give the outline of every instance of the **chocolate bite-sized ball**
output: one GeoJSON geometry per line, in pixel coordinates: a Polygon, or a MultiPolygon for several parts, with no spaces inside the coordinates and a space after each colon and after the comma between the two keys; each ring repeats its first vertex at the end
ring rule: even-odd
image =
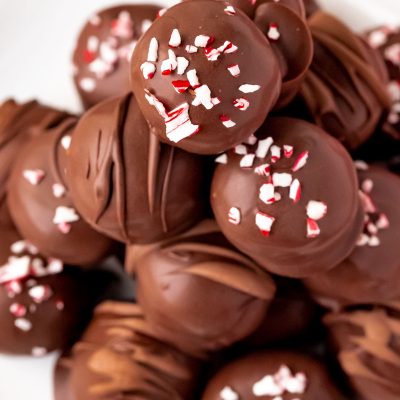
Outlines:
{"type": "Polygon", "coordinates": [[[13,227],[13,223],[10,219],[6,202],[6,194],[7,184],[12,168],[15,159],[22,145],[31,137],[41,134],[43,130],[48,129],[56,125],[69,116],[66,113],[43,105],[35,101],[20,104],[11,99],[0,104],[0,226],[6,226],[13,227]]]}
{"type": "Polygon", "coordinates": [[[389,114],[383,125],[383,130],[395,139],[400,140],[400,29],[396,28],[383,26],[375,29],[367,33],[366,40],[371,47],[378,50],[382,56],[385,62],[389,76],[390,81],[387,87],[392,104],[389,114]]]}
{"type": "Polygon", "coordinates": [[[220,163],[214,174],[211,191],[211,202],[215,217],[225,236],[238,248],[267,270],[288,277],[304,277],[333,268],[351,253],[362,229],[364,214],[359,196],[355,168],[348,154],[341,144],[316,126],[303,121],[287,118],[269,118],[258,132],[256,137],[251,137],[249,141],[218,157],[215,162],[220,163]]]}
{"type": "Polygon", "coordinates": [[[400,396],[400,302],[396,301],[382,306],[378,306],[368,309],[329,314],[324,318],[330,332],[334,349],[337,353],[337,358],[359,400],[398,400],[400,396]]]}
{"type": "Polygon", "coordinates": [[[78,37],[73,56],[74,72],[74,81],[84,107],[88,108],[111,97],[122,95],[128,91],[130,86],[129,77],[129,65],[132,53],[137,41],[148,28],[156,17],[160,8],[154,5],[139,4],[134,5],[126,4],[105,9],[91,16],[78,37]]]}
{"type": "Polygon", "coordinates": [[[147,320],[159,337],[187,353],[199,357],[207,357],[210,353],[226,347],[242,339],[252,333],[260,324],[275,293],[275,285],[271,277],[246,257],[237,252],[225,239],[215,224],[209,231],[180,238],[167,243],[145,255],[138,264],[136,269],[138,302],[143,308],[147,320]]]}
{"type": "Polygon", "coordinates": [[[146,322],[141,308],[135,304],[111,302],[105,302],[96,308],[94,318],[81,340],[74,346],[71,366],[70,389],[76,400],[135,399],[152,400],[185,400],[195,398],[199,362],[185,355],[174,348],[160,341],[146,322]]]}
{"type": "Polygon", "coordinates": [[[156,20],[136,46],[132,60],[131,69],[132,86],[139,105],[154,134],[165,142],[191,152],[202,154],[217,154],[228,149],[244,140],[258,129],[278,99],[281,85],[281,75],[278,61],[268,41],[255,24],[238,9],[224,2],[199,0],[183,2],[171,8],[160,18],[156,20]]]}
{"type": "Polygon", "coordinates": [[[286,106],[291,102],[298,92],[311,63],[313,55],[313,43],[310,31],[304,18],[300,16],[292,9],[278,2],[273,1],[262,4],[257,8],[254,20],[256,24],[269,40],[274,51],[279,61],[282,77],[282,84],[281,93],[275,109],[280,109],[286,106]]]}
{"type": "Polygon", "coordinates": [[[222,368],[209,382],[202,397],[202,400],[256,400],[260,399],[271,400],[281,399],[286,400],[340,400],[344,398],[335,386],[322,363],[306,355],[285,351],[269,351],[256,353],[237,360],[222,368]]]}
{"type": "Polygon", "coordinates": [[[400,298],[400,263],[398,250],[400,233],[400,178],[381,167],[375,166],[370,167],[363,163],[358,163],[361,169],[358,173],[362,201],[366,214],[364,230],[360,236],[356,247],[349,257],[333,269],[325,273],[312,276],[305,280],[305,284],[311,291],[316,300],[328,307],[337,309],[345,306],[361,304],[371,304],[400,298]]]}
{"type": "Polygon", "coordinates": [[[97,271],[89,274],[77,268],[66,266],[59,260],[47,258],[40,255],[37,248],[29,242],[22,239],[16,231],[9,230],[1,230],[0,305],[0,324],[1,328],[0,343],[0,352],[12,354],[29,354],[35,356],[40,356],[57,349],[64,349],[71,345],[78,337],[90,317],[91,308],[97,300],[100,291],[104,290],[105,284],[97,271]],[[8,253],[4,244],[8,243],[8,253]]]}
{"type": "Polygon", "coordinates": [[[160,143],[156,137],[150,134],[148,126],[141,113],[134,96],[130,94],[106,101],[93,108],[82,117],[74,132],[68,158],[68,180],[76,208],[85,219],[99,231],[117,240],[129,243],[145,243],[157,241],[185,230],[196,223],[202,216],[203,207],[208,193],[204,185],[207,174],[203,158],[189,154],[178,149],[160,143]]]}
{"type": "Polygon", "coordinates": [[[384,112],[390,105],[390,101],[386,88],[387,74],[382,67],[382,62],[367,44],[344,24],[331,15],[319,11],[309,19],[309,24],[314,41],[314,58],[301,89],[301,95],[316,123],[342,142],[351,150],[356,148],[366,141],[372,134],[377,126],[384,112]]]}
{"type": "Polygon", "coordinates": [[[59,258],[66,263],[76,265],[91,265],[103,259],[110,251],[113,243],[111,239],[100,234],[84,221],[75,208],[66,182],[65,171],[68,152],[72,132],[76,124],[76,119],[70,119],[60,123],[57,127],[50,129],[27,142],[18,153],[8,184],[8,205],[13,220],[22,236],[27,239],[39,249],[41,253],[49,257],[59,258]]]}

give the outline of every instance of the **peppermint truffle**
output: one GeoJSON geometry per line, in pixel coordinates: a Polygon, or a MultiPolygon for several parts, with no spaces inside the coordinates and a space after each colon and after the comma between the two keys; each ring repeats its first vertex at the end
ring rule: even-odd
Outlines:
{"type": "Polygon", "coordinates": [[[23,143],[31,137],[41,134],[44,130],[52,127],[68,117],[66,113],[46,106],[41,104],[36,101],[32,101],[25,103],[18,103],[10,99],[0,105],[0,225],[3,226],[13,227],[6,203],[6,194],[7,184],[13,163],[23,143]]]}
{"type": "Polygon", "coordinates": [[[314,41],[314,56],[310,69],[302,86],[301,95],[316,123],[322,127],[352,150],[364,143],[372,134],[376,128],[385,110],[389,107],[390,103],[386,88],[387,74],[382,68],[379,60],[371,49],[359,37],[340,21],[328,14],[318,12],[309,19],[309,24],[314,41]]]}
{"type": "Polygon", "coordinates": [[[400,194],[400,178],[382,167],[374,166],[369,167],[364,163],[359,162],[358,176],[363,205],[366,213],[364,230],[360,236],[355,249],[348,258],[330,271],[309,277],[305,282],[317,300],[325,305],[336,309],[346,306],[361,304],[371,304],[400,298],[400,288],[398,283],[400,278],[400,263],[398,255],[398,239],[400,235],[400,216],[399,212],[400,194]]]}
{"type": "Polygon", "coordinates": [[[187,356],[159,340],[147,323],[139,306],[135,304],[111,302],[105,302],[96,308],[94,318],[81,340],[74,346],[70,379],[72,392],[77,400],[124,399],[133,398],[151,400],[185,400],[194,398],[197,381],[199,362],[187,356]]]}
{"type": "Polygon", "coordinates": [[[216,220],[225,236],[238,248],[270,272],[289,277],[305,277],[334,268],[351,253],[362,229],[364,214],[359,196],[355,168],[349,155],[340,143],[316,126],[303,121],[287,118],[269,118],[256,137],[251,137],[249,141],[220,156],[215,160],[219,164],[212,179],[211,202],[216,220]]]}
{"type": "Polygon", "coordinates": [[[387,88],[391,101],[391,109],[383,125],[383,130],[394,138],[398,140],[400,139],[400,60],[400,29],[387,26],[383,26],[370,31],[366,36],[366,40],[371,47],[378,50],[382,56],[385,62],[389,76],[390,81],[388,84],[387,88]]]}
{"type": "Polygon", "coordinates": [[[250,355],[232,362],[220,370],[209,382],[202,397],[202,400],[256,400],[260,399],[273,400],[279,399],[286,400],[298,399],[305,400],[339,400],[344,398],[335,386],[323,364],[306,355],[285,351],[268,351],[250,355]]]}
{"type": "Polygon", "coordinates": [[[216,226],[208,232],[176,239],[145,255],[137,265],[136,273],[137,279],[137,298],[144,311],[147,320],[159,337],[187,353],[199,357],[206,357],[211,353],[228,346],[251,334],[260,324],[275,293],[275,285],[271,277],[260,269],[250,260],[236,251],[226,240],[216,226]]]}
{"type": "Polygon", "coordinates": [[[333,346],[337,354],[338,360],[355,392],[360,400],[374,400],[378,399],[395,400],[400,399],[400,350],[399,346],[400,340],[400,304],[398,301],[381,306],[377,306],[370,309],[362,309],[339,313],[330,314],[325,317],[325,321],[331,334],[333,346]]]}
{"type": "Polygon", "coordinates": [[[135,49],[131,66],[131,77],[132,87],[140,107],[153,132],[164,142],[197,154],[217,154],[228,149],[244,140],[258,129],[278,99],[281,85],[281,75],[278,61],[268,41],[259,29],[240,10],[224,2],[199,0],[183,2],[171,8],[149,28],[139,41],[135,49]]]}
{"type": "Polygon", "coordinates": [[[99,283],[95,275],[87,275],[79,269],[63,265],[60,260],[47,258],[40,255],[37,248],[31,243],[22,239],[17,232],[10,230],[1,230],[2,243],[0,257],[2,263],[0,267],[0,323],[1,327],[0,348],[1,353],[42,356],[54,350],[67,348],[76,340],[90,316],[90,309],[94,304],[98,295],[94,292],[99,289],[99,283]],[[8,258],[6,254],[6,249],[4,243],[8,243],[8,258]]]}
{"type": "Polygon", "coordinates": [[[49,257],[59,258],[66,263],[76,265],[91,265],[103,259],[110,252],[113,241],[97,232],[84,221],[75,208],[66,182],[65,171],[72,131],[77,121],[71,118],[30,140],[19,152],[10,177],[8,187],[8,205],[13,220],[21,234],[38,248],[41,253],[49,257]]]}
{"type": "Polygon", "coordinates": [[[298,15],[293,9],[278,2],[273,1],[262,4],[257,8],[254,21],[270,42],[273,49],[279,61],[282,77],[282,84],[281,93],[275,109],[279,109],[288,105],[297,94],[309,68],[313,57],[313,43],[310,31],[304,18],[298,15]]]}
{"type": "Polygon", "coordinates": [[[105,9],[91,16],[79,34],[73,56],[74,72],[74,82],[84,107],[89,108],[98,103],[111,97],[123,95],[129,90],[129,65],[132,53],[137,41],[148,28],[156,17],[160,8],[156,6],[143,4],[137,5],[126,4],[105,9]]]}
{"type": "Polygon", "coordinates": [[[204,184],[206,180],[207,173],[203,159],[163,144],[149,132],[149,128],[140,111],[134,96],[130,94],[103,102],[90,110],[80,120],[74,132],[68,159],[68,180],[74,204],[81,215],[100,232],[122,242],[133,243],[146,243],[160,240],[186,230],[200,219],[207,194],[204,184]]]}

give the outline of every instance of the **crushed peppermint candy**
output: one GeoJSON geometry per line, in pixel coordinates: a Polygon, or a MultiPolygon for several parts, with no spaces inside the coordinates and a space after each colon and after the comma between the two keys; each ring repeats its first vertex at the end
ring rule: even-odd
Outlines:
{"type": "Polygon", "coordinates": [[[273,185],[276,187],[284,187],[282,188],[290,187],[290,186],[292,182],[292,175],[288,173],[273,173],[272,178],[273,185]]]}
{"type": "Polygon", "coordinates": [[[275,203],[275,188],[274,184],[270,183],[265,183],[267,184],[263,184],[260,188],[259,196],[260,200],[269,205],[275,203]]]}
{"type": "Polygon", "coordinates": [[[39,184],[44,178],[46,174],[45,173],[43,170],[39,169],[29,170],[31,169],[27,169],[22,172],[23,176],[30,184],[35,186],[39,184]]]}
{"type": "Polygon", "coordinates": [[[231,128],[235,126],[236,124],[235,122],[231,120],[231,118],[226,115],[222,114],[224,115],[220,115],[219,118],[223,125],[227,128],[231,128]]]}
{"type": "Polygon", "coordinates": [[[287,158],[291,158],[293,154],[294,149],[293,146],[288,145],[284,145],[283,147],[284,153],[284,157],[287,158]]]}
{"type": "Polygon", "coordinates": [[[228,157],[226,153],[224,153],[222,154],[215,159],[215,162],[218,163],[223,164],[227,164],[228,160],[228,157]]]}
{"type": "Polygon", "coordinates": [[[56,208],[55,214],[53,218],[53,223],[57,225],[59,224],[76,222],[80,220],[80,218],[75,209],[70,207],[60,206],[56,208]]]}
{"type": "Polygon", "coordinates": [[[235,207],[231,207],[228,214],[228,221],[231,223],[235,225],[239,225],[241,221],[241,213],[239,208],[235,207]]]}
{"type": "Polygon", "coordinates": [[[69,135],[64,135],[61,140],[61,144],[65,151],[69,150],[72,141],[72,137],[69,135]]]}
{"type": "Polygon", "coordinates": [[[258,144],[256,152],[256,156],[259,158],[265,158],[267,155],[270,148],[273,143],[273,139],[270,137],[266,137],[268,138],[259,141],[258,144]]]}
{"type": "Polygon", "coordinates": [[[298,157],[293,166],[292,169],[293,172],[296,172],[303,168],[306,164],[308,160],[309,156],[309,152],[307,151],[303,151],[298,157]]]}
{"type": "Polygon", "coordinates": [[[250,168],[252,167],[254,162],[255,156],[254,154],[247,154],[243,156],[240,162],[240,167],[243,168],[250,168]]]}
{"type": "Polygon", "coordinates": [[[212,43],[214,40],[212,37],[204,35],[197,35],[195,39],[194,44],[196,47],[200,47],[204,48],[212,43]]]}
{"type": "Polygon", "coordinates": [[[267,36],[271,41],[275,41],[279,40],[280,36],[281,36],[280,33],[278,26],[278,24],[274,23],[270,23],[268,29],[267,36]]]}
{"type": "Polygon", "coordinates": [[[174,80],[176,81],[172,81],[172,84],[177,93],[184,93],[190,86],[190,84],[188,80],[174,80]]]}
{"type": "Polygon", "coordinates": [[[260,89],[260,85],[250,84],[244,84],[240,86],[239,85],[239,90],[244,93],[252,93],[258,91],[260,89]]]}
{"type": "Polygon", "coordinates": [[[265,213],[258,211],[256,214],[255,221],[256,225],[264,236],[269,236],[272,228],[272,226],[275,220],[275,218],[265,213]]]}
{"type": "Polygon", "coordinates": [[[173,29],[169,42],[169,46],[172,47],[179,47],[181,44],[181,36],[178,29],[173,29]]]}
{"type": "Polygon", "coordinates": [[[198,51],[198,47],[191,45],[186,45],[185,48],[186,52],[190,54],[195,53],[198,51]]]}
{"type": "Polygon", "coordinates": [[[224,10],[225,13],[229,15],[236,15],[236,10],[233,8],[235,7],[233,7],[229,5],[230,6],[227,6],[224,10]]]}
{"type": "Polygon", "coordinates": [[[64,197],[66,193],[66,189],[65,186],[59,183],[54,183],[52,186],[52,192],[54,197],[56,198],[60,198],[64,197]]]}
{"type": "Polygon", "coordinates": [[[48,350],[46,348],[42,347],[33,347],[31,353],[32,356],[35,357],[41,357],[45,356],[48,352],[48,350]]]}
{"type": "Polygon", "coordinates": [[[143,77],[146,79],[151,79],[154,77],[156,69],[156,66],[151,62],[147,61],[143,63],[140,68],[143,74],[143,77]]]}
{"type": "Polygon", "coordinates": [[[14,324],[16,328],[24,332],[27,332],[31,330],[32,328],[32,323],[28,320],[25,318],[17,318],[16,320],[15,318],[14,324]]]}
{"type": "Polygon", "coordinates": [[[244,98],[238,98],[233,101],[233,105],[237,108],[242,111],[246,111],[248,108],[250,104],[248,100],[244,98]]]}
{"type": "Polygon", "coordinates": [[[268,163],[264,164],[263,164],[255,168],[254,172],[259,175],[262,176],[270,176],[271,171],[271,167],[270,164],[266,164],[268,163]]]}
{"type": "Polygon", "coordinates": [[[184,57],[177,57],[177,71],[178,75],[182,75],[184,74],[186,70],[189,65],[189,61],[184,57]]]}
{"type": "Polygon", "coordinates": [[[238,64],[228,65],[227,69],[232,76],[235,77],[239,77],[240,75],[240,68],[238,64]]]}
{"type": "Polygon", "coordinates": [[[219,395],[221,399],[222,400],[240,400],[240,398],[238,394],[230,387],[224,387],[221,391],[219,395]]]}
{"type": "Polygon", "coordinates": [[[79,86],[83,91],[88,93],[93,92],[96,88],[97,85],[95,79],[90,78],[88,77],[84,77],[86,78],[82,78],[79,82],[79,86]]]}
{"type": "Polygon", "coordinates": [[[312,201],[309,201],[306,207],[306,212],[308,217],[316,221],[320,220],[320,219],[324,218],[327,213],[327,207],[326,203],[318,201],[310,200],[312,201]]]}
{"type": "Polygon", "coordinates": [[[301,188],[300,181],[297,179],[295,179],[290,186],[289,194],[289,198],[293,200],[294,203],[296,203],[300,200],[301,196],[301,188]]]}

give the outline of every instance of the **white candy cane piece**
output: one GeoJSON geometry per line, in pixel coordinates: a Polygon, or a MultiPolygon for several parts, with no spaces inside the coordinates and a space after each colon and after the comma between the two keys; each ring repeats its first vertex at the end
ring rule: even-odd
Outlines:
{"type": "Polygon", "coordinates": [[[35,303],[39,304],[43,302],[48,300],[52,295],[53,293],[51,289],[48,285],[38,285],[29,289],[28,293],[35,303]]]}
{"type": "Polygon", "coordinates": [[[219,395],[221,399],[222,400],[240,400],[239,396],[232,388],[228,387],[224,387],[221,391],[219,395]]]}
{"type": "Polygon", "coordinates": [[[169,42],[169,46],[174,47],[179,47],[181,44],[181,37],[178,29],[173,29],[169,42]]]}
{"type": "Polygon", "coordinates": [[[227,6],[224,10],[225,13],[229,15],[236,15],[236,11],[235,11],[234,7],[233,7],[229,5],[230,6],[227,6]]]}
{"type": "Polygon", "coordinates": [[[76,222],[80,220],[80,218],[75,209],[70,207],[60,206],[56,208],[55,214],[53,218],[53,223],[57,225],[59,224],[76,222]]]}
{"type": "Polygon", "coordinates": [[[200,103],[201,104],[208,110],[209,110],[215,106],[211,100],[211,92],[210,88],[206,85],[203,84],[195,89],[195,93],[196,97],[200,103]]]}
{"type": "Polygon", "coordinates": [[[276,187],[281,187],[285,188],[286,187],[290,187],[290,186],[292,182],[292,175],[287,173],[273,173],[272,178],[273,185],[276,187]]]}
{"type": "Polygon", "coordinates": [[[241,144],[240,145],[236,145],[234,148],[234,151],[236,154],[243,155],[247,154],[247,147],[245,145],[241,144]]]}
{"type": "Polygon", "coordinates": [[[226,153],[223,153],[214,160],[216,163],[223,164],[227,164],[228,160],[228,157],[226,153]]]}
{"type": "Polygon", "coordinates": [[[257,212],[255,219],[255,222],[257,226],[260,230],[263,235],[265,236],[269,236],[272,228],[272,226],[275,220],[275,218],[267,214],[261,212],[257,212]]]}
{"type": "Polygon", "coordinates": [[[259,141],[258,144],[256,152],[256,156],[259,158],[265,158],[267,155],[270,148],[273,143],[273,141],[272,137],[266,137],[268,138],[259,141]]]}
{"type": "Polygon", "coordinates": [[[369,168],[368,164],[365,162],[361,160],[357,160],[353,162],[355,163],[354,164],[356,169],[362,171],[367,171],[369,168]]]}
{"type": "Polygon", "coordinates": [[[189,81],[191,85],[194,89],[200,86],[200,83],[197,75],[197,71],[194,69],[190,70],[186,73],[186,74],[189,81]]]}
{"type": "Polygon", "coordinates": [[[169,140],[175,143],[177,143],[182,140],[195,134],[199,131],[199,125],[194,125],[191,121],[189,115],[189,103],[184,103],[168,113],[168,116],[165,121],[166,127],[166,135],[169,140]]]}
{"type": "Polygon", "coordinates": [[[236,207],[231,207],[228,214],[228,221],[233,224],[235,225],[239,225],[241,221],[241,215],[240,210],[236,207]]]}
{"type": "Polygon", "coordinates": [[[184,93],[190,86],[190,84],[188,80],[175,80],[177,81],[172,81],[172,84],[177,93],[184,93]]]}
{"type": "Polygon", "coordinates": [[[158,42],[156,38],[154,36],[150,41],[147,59],[147,61],[152,62],[156,62],[158,58],[158,42]]]}
{"type": "Polygon", "coordinates": [[[62,137],[61,142],[60,142],[65,151],[69,150],[72,141],[72,137],[70,135],[66,135],[62,137]]]}
{"type": "Polygon", "coordinates": [[[259,196],[260,200],[269,205],[275,203],[275,189],[274,185],[270,183],[265,183],[267,184],[263,184],[260,188],[259,196]]]}
{"type": "Polygon", "coordinates": [[[233,103],[235,107],[242,111],[246,111],[248,108],[250,104],[248,100],[244,98],[238,98],[234,100],[233,103]]]}
{"type": "Polygon", "coordinates": [[[194,44],[196,47],[200,47],[205,48],[209,43],[212,40],[210,36],[204,35],[197,35],[195,39],[194,44]]]}
{"type": "Polygon", "coordinates": [[[66,194],[66,190],[65,186],[59,183],[55,183],[52,185],[52,189],[53,195],[55,198],[61,198],[66,194]]]}
{"type": "Polygon", "coordinates": [[[31,169],[27,169],[22,172],[23,176],[30,184],[35,186],[39,184],[44,178],[46,174],[45,173],[43,170],[39,169],[29,170],[31,169]]]}
{"type": "Polygon", "coordinates": [[[269,26],[268,33],[267,31],[267,36],[271,41],[275,41],[279,40],[280,36],[280,34],[278,26],[276,23],[270,23],[269,26]]]}
{"type": "Polygon", "coordinates": [[[325,217],[325,216],[327,212],[327,204],[323,202],[311,200],[312,201],[309,201],[306,207],[306,212],[308,217],[313,220],[317,221],[325,217]]]}
{"type": "Polygon", "coordinates": [[[239,86],[239,90],[244,93],[252,93],[258,91],[260,89],[260,85],[246,84],[242,84],[244,85],[239,86]]]}
{"type": "Polygon", "coordinates": [[[289,194],[290,199],[292,199],[294,203],[296,203],[300,200],[301,196],[301,187],[300,183],[298,179],[294,179],[290,187],[289,194]]]}
{"type": "Polygon", "coordinates": [[[295,162],[293,168],[292,166],[292,171],[295,172],[296,172],[303,168],[306,164],[309,156],[309,152],[307,151],[303,151],[298,157],[295,162]]]}
{"type": "Polygon", "coordinates": [[[273,145],[271,148],[271,162],[274,163],[275,163],[280,160],[281,156],[281,148],[279,146],[273,145]]]}
{"type": "Polygon", "coordinates": [[[228,65],[227,69],[229,72],[233,77],[237,77],[240,76],[240,68],[238,64],[234,64],[229,66],[228,65]]]}
{"type": "Polygon", "coordinates": [[[152,63],[147,61],[141,64],[143,65],[140,66],[143,76],[146,80],[151,79],[153,78],[156,70],[156,66],[152,63]]]}
{"type": "Polygon", "coordinates": [[[240,162],[240,167],[243,168],[250,168],[252,167],[254,162],[255,156],[254,154],[247,154],[243,156],[240,162]]]}
{"type": "Polygon", "coordinates": [[[179,75],[183,75],[185,72],[189,64],[189,61],[184,57],[177,57],[177,74],[179,75]]]}
{"type": "Polygon", "coordinates": [[[219,118],[223,125],[227,128],[231,128],[237,125],[236,124],[236,123],[229,118],[228,116],[224,115],[220,115],[219,118]]]}
{"type": "Polygon", "coordinates": [[[190,45],[186,45],[185,48],[186,52],[190,54],[195,53],[199,50],[198,49],[196,46],[190,45]]]}

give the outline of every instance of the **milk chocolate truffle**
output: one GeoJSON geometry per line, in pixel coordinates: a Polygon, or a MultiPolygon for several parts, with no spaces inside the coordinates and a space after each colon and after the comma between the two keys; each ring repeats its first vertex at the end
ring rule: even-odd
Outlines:
{"type": "Polygon", "coordinates": [[[131,56],[137,41],[148,28],[156,17],[160,8],[156,6],[143,4],[137,5],[124,4],[119,6],[105,9],[90,17],[79,35],[73,56],[74,72],[74,81],[84,107],[88,108],[108,98],[125,94],[129,89],[129,65],[131,56]]]}
{"type": "Polygon", "coordinates": [[[377,126],[383,114],[384,110],[390,106],[390,101],[386,88],[387,73],[381,69],[379,61],[373,53],[362,40],[345,25],[329,14],[318,12],[309,19],[309,24],[314,41],[314,58],[301,90],[301,95],[316,123],[342,142],[351,150],[356,148],[366,141],[372,134],[377,126]]]}
{"type": "Polygon", "coordinates": [[[199,362],[192,359],[168,345],[160,341],[148,325],[139,306],[127,303],[106,302],[98,306],[95,312],[95,317],[79,343],[73,349],[72,369],[70,378],[71,388],[76,400],[134,399],[153,400],[185,400],[194,398],[196,385],[199,362]]]}
{"type": "Polygon", "coordinates": [[[343,398],[331,380],[323,364],[309,356],[286,351],[270,351],[253,354],[237,360],[222,368],[209,382],[202,397],[202,400],[256,400],[260,399],[271,400],[281,399],[286,400],[300,399],[305,400],[339,400],[343,398]]]}
{"type": "Polygon", "coordinates": [[[347,376],[352,387],[360,400],[374,400],[378,399],[391,400],[398,400],[400,396],[400,302],[394,302],[381,306],[377,306],[371,309],[357,310],[340,313],[334,313],[326,316],[325,321],[330,331],[339,362],[347,376]]]}
{"type": "Polygon", "coordinates": [[[276,102],[280,92],[281,78],[279,63],[268,41],[255,24],[238,9],[223,1],[185,1],[169,9],[161,18],[157,19],[139,41],[135,49],[131,65],[131,76],[132,86],[139,105],[152,130],[162,141],[194,153],[203,154],[217,154],[228,149],[244,140],[259,128],[267,115],[276,102]]]}
{"type": "Polygon", "coordinates": [[[313,57],[313,43],[310,31],[304,18],[300,16],[292,9],[278,2],[273,1],[262,4],[257,8],[254,21],[259,28],[267,37],[279,61],[282,75],[282,87],[280,97],[274,109],[280,109],[288,105],[297,94],[309,68],[313,57]]]}
{"type": "Polygon", "coordinates": [[[76,268],[64,266],[60,260],[47,258],[40,255],[37,248],[31,243],[22,239],[17,232],[10,229],[1,231],[0,299],[0,324],[1,328],[0,343],[0,353],[23,354],[38,356],[42,356],[51,351],[58,349],[64,349],[76,340],[90,315],[90,308],[95,300],[93,287],[98,286],[93,276],[89,277],[76,268]],[[5,247],[3,243],[8,243],[8,258],[5,247]]]}
{"type": "Polygon", "coordinates": [[[271,277],[260,269],[250,260],[236,251],[226,240],[216,226],[208,232],[178,239],[162,246],[143,257],[137,265],[137,297],[149,323],[160,338],[189,354],[200,357],[207,357],[210,353],[228,346],[251,334],[260,324],[275,293],[275,285],[271,277]]]}
{"type": "Polygon", "coordinates": [[[336,266],[351,253],[362,229],[364,214],[359,196],[355,168],[348,154],[341,144],[316,126],[303,121],[287,118],[269,118],[256,137],[251,137],[249,141],[220,156],[216,160],[219,164],[212,179],[211,202],[216,220],[225,236],[238,248],[270,272],[289,277],[305,277],[328,270],[336,266]]]}
{"type": "Polygon", "coordinates": [[[13,224],[10,218],[6,202],[6,190],[7,184],[14,160],[22,144],[30,138],[37,135],[59,123],[68,116],[65,112],[59,111],[41,104],[36,101],[32,101],[25,103],[18,103],[10,99],[0,105],[0,225],[13,228],[13,224]]]}
{"type": "Polygon", "coordinates": [[[398,249],[398,239],[400,235],[400,214],[399,210],[400,196],[400,178],[381,167],[375,166],[368,167],[364,162],[357,164],[363,169],[358,171],[360,189],[366,216],[364,230],[360,236],[355,249],[348,258],[330,271],[309,277],[305,282],[317,300],[328,307],[339,308],[345,306],[361,304],[371,304],[400,298],[400,265],[398,249]]]}
{"type": "Polygon", "coordinates": [[[49,257],[59,258],[66,263],[76,265],[91,265],[103,259],[110,252],[113,241],[94,230],[84,221],[75,208],[68,189],[65,174],[67,155],[73,129],[76,124],[76,119],[70,119],[32,139],[20,150],[8,183],[8,205],[13,220],[22,236],[38,247],[41,253],[49,257]]]}
{"type": "Polygon", "coordinates": [[[398,140],[400,139],[400,60],[400,32],[399,28],[382,26],[369,32],[366,36],[368,44],[373,48],[378,50],[385,61],[390,80],[387,87],[392,103],[389,115],[388,116],[383,125],[383,130],[394,138],[398,140]]]}
{"type": "Polygon", "coordinates": [[[103,102],[90,110],[81,118],[74,132],[68,159],[68,180],[76,208],[85,219],[100,232],[122,242],[133,243],[145,243],[157,241],[185,230],[196,223],[201,218],[207,192],[203,185],[207,175],[203,159],[166,145],[161,144],[157,138],[149,133],[149,129],[132,94],[103,102]]]}

